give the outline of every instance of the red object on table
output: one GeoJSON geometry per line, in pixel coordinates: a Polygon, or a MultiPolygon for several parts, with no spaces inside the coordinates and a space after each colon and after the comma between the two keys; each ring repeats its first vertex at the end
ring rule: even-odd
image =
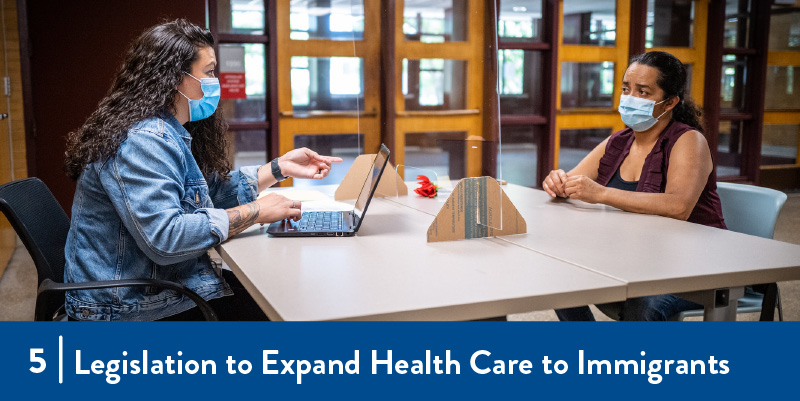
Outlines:
{"type": "Polygon", "coordinates": [[[416,180],[419,180],[420,187],[414,190],[414,192],[421,196],[432,198],[437,196],[438,186],[434,185],[426,176],[422,175],[418,175],[416,180]]]}

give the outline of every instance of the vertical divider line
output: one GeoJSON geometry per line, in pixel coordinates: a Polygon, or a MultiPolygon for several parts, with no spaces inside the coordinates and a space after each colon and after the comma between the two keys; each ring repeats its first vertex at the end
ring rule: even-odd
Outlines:
{"type": "Polygon", "coordinates": [[[63,336],[59,336],[59,384],[63,384],[63,336]]]}
{"type": "MultiPolygon", "coordinates": [[[[366,99],[366,89],[364,83],[364,78],[365,64],[362,60],[358,60],[361,67],[359,74],[359,79],[360,93],[361,94],[356,94],[356,107],[355,111],[357,120],[357,129],[356,131],[357,147],[360,156],[362,154],[360,124],[360,106],[359,97],[362,93],[366,99]]],[[[354,57],[358,58],[356,49],[353,5],[353,1],[350,0],[350,18],[351,40],[353,47],[354,57]]],[[[366,31],[366,4],[363,4],[362,12],[364,23],[364,31],[366,31]]],[[[362,30],[362,39],[364,39],[364,33],[362,30]]]]}
{"type": "MultiPolygon", "coordinates": [[[[502,167],[502,140],[501,107],[501,102],[500,95],[502,91],[500,77],[501,66],[499,64],[499,24],[500,18],[498,10],[498,0],[491,0],[493,4],[494,10],[492,25],[494,28],[494,42],[495,48],[494,57],[497,63],[496,69],[497,73],[495,77],[495,94],[497,101],[498,150],[497,153],[497,177],[498,183],[503,180],[502,167]]],[[[501,187],[499,194],[499,199],[500,221],[499,230],[503,231],[503,192],[501,187]]]]}
{"type": "MultiPolygon", "coordinates": [[[[501,180],[503,179],[502,170],[502,132],[501,117],[500,94],[502,90],[500,79],[500,67],[498,64],[497,69],[495,88],[495,95],[497,98],[497,113],[498,135],[497,170],[497,179],[501,180]]],[[[495,52],[495,58],[498,58],[499,48],[499,17],[497,5],[497,0],[490,0],[493,2],[494,12],[493,19],[495,52]]],[[[501,216],[502,214],[502,201],[501,203],[501,216]]]]}

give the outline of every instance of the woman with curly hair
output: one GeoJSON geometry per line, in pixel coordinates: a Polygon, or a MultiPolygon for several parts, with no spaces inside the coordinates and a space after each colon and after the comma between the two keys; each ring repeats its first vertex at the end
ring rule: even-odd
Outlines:
{"type": "MultiPolygon", "coordinates": [[[[66,248],[65,282],[151,278],[181,283],[211,303],[222,319],[266,319],[265,315],[233,276],[226,271],[220,276],[212,266],[206,251],[254,224],[301,217],[300,204],[274,193],[257,200],[258,192],[286,177],[321,179],[328,175],[332,163],[342,161],[338,158],[322,156],[305,148],[291,151],[266,166],[245,167],[233,172],[225,154],[227,125],[216,110],[220,93],[219,81],[214,77],[216,62],[211,32],[184,20],[177,20],[158,25],[145,31],[133,44],[107,95],[81,128],[69,134],[67,145],[65,171],[77,184],[66,248]]],[[[67,292],[66,311],[71,320],[130,320],[191,319],[201,316],[192,301],[172,291],[143,287],[122,287],[110,289],[67,292]]]]}
{"type": "MultiPolygon", "coordinates": [[[[602,203],[630,212],[659,215],[718,228],[725,229],[720,200],[716,190],[716,176],[709,146],[701,131],[699,112],[686,93],[687,74],[682,62],[669,53],[654,51],[634,57],[623,77],[619,110],[622,121],[629,127],[613,134],[601,143],[573,169],[567,173],[562,170],[551,171],[542,184],[544,190],[552,197],[564,197],[592,203],[602,203]]],[[[621,303],[597,305],[608,316],[621,320],[664,320],[681,311],[703,307],[671,294],[628,299],[621,303]]],[[[561,320],[595,320],[589,308],[585,306],[555,311],[561,320]]]]}

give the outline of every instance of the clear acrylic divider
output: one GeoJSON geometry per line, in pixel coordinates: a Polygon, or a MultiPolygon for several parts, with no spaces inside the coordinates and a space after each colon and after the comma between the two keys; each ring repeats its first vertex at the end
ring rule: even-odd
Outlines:
{"type": "MultiPolygon", "coordinates": [[[[497,165],[498,142],[486,141],[480,136],[470,135],[465,131],[453,131],[449,132],[414,132],[405,134],[405,147],[402,152],[405,163],[397,166],[397,173],[407,182],[415,180],[417,175],[426,175],[440,187],[438,197],[444,203],[457,187],[460,181],[459,194],[452,194],[459,197],[459,203],[469,215],[462,216],[466,228],[469,232],[478,232],[503,229],[503,196],[496,179],[485,175],[494,174],[497,165]]],[[[408,196],[418,196],[410,191],[408,196]]],[[[412,185],[408,189],[418,188],[412,185]]]]}
{"type": "MultiPolygon", "coordinates": [[[[483,220],[481,215],[477,217],[479,225],[493,228],[503,230],[503,225],[504,217],[503,211],[504,197],[502,187],[505,183],[503,179],[502,166],[502,144],[501,103],[500,95],[503,91],[500,74],[497,74],[495,84],[495,97],[497,109],[492,111],[496,112],[497,136],[496,140],[497,148],[495,149],[491,140],[495,138],[490,137],[488,141],[483,143],[483,153],[485,161],[495,168],[491,169],[495,174],[495,178],[498,185],[491,185],[491,189],[486,189],[493,192],[497,191],[497,195],[491,195],[494,201],[494,205],[499,206],[499,216],[495,216],[490,211],[486,214],[487,218],[483,220]],[[490,217],[493,221],[488,221],[490,217]]],[[[493,24],[494,34],[494,52],[499,52],[499,39],[498,24],[496,19],[493,24]]],[[[493,1],[494,13],[495,16],[499,16],[498,3],[493,1]]],[[[497,57],[493,61],[497,63],[497,57]]],[[[489,177],[487,181],[493,178],[489,177]]],[[[495,64],[495,68],[499,67],[495,64]]]]}
{"type": "MultiPolygon", "coordinates": [[[[475,219],[476,225],[483,229],[503,230],[504,212],[502,166],[500,160],[502,148],[499,138],[497,142],[487,141],[473,141],[467,144],[468,148],[478,153],[474,147],[479,146],[482,164],[488,164],[488,169],[484,167],[483,172],[494,172],[495,176],[482,175],[471,179],[477,182],[464,182],[469,184],[467,188],[474,198],[475,208],[475,219]]],[[[501,134],[498,129],[498,139],[501,134]]]]}
{"type": "MultiPolygon", "coordinates": [[[[488,232],[489,229],[503,230],[503,207],[504,199],[502,187],[503,182],[502,165],[502,132],[500,102],[501,86],[499,75],[495,85],[496,106],[496,129],[490,129],[488,135],[482,130],[468,132],[455,130],[447,132],[426,132],[405,134],[405,150],[393,149],[393,144],[386,144],[395,155],[399,154],[403,156],[394,170],[395,188],[395,196],[400,197],[400,185],[410,181],[417,181],[416,176],[425,174],[434,185],[438,185],[437,198],[444,203],[453,193],[454,188],[461,179],[466,209],[471,216],[466,216],[465,225],[474,224],[475,230],[488,232]],[[414,135],[418,136],[416,144],[413,139],[414,135]],[[412,157],[416,149],[416,158],[412,157]]],[[[363,31],[363,1],[350,0],[351,17],[350,26],[354,57],[358,57],[356,47],[356,31],[363,31]]],[[[357,102],[356,113],[356,148],[361,154],[364,150],[360,122],[360,108],[357,102]]],[[[416,184],[409,187],[409,196],[418,196],[412,191],[417,188],[416,184]]],[[[498,49],[496,26],[494,49],[498,49]]],[[[494,3],[496,16],[498,11],[494,3]]]]}

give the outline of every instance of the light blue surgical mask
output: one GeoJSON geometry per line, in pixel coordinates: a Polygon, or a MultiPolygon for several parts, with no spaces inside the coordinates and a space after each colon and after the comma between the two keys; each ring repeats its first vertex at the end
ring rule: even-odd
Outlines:
{"type": "Polygon", "coordinates": [[[218,78],[207,78],[199,79],[187,73],[185,74],[200,82],[204,97],[198,100],[191,99],[180,91],[177,91],[188,100],[189,105],[190,121],[197,121],[207,118],[212,115],[215,111],[219,102],[221,93],[220,83],[218,78]]]}
{"type": "Polygon", "coordinates": [[[618,109],[622,120],[625,124],[636,132],[646,131],[654,126],[658,121],[667,111],[657,117],[653,117],[653,112],[655,105],[660,104],[668,100],[668,98],[658,102],[629,95],[621,95],[620,102],[618,109]]]}

